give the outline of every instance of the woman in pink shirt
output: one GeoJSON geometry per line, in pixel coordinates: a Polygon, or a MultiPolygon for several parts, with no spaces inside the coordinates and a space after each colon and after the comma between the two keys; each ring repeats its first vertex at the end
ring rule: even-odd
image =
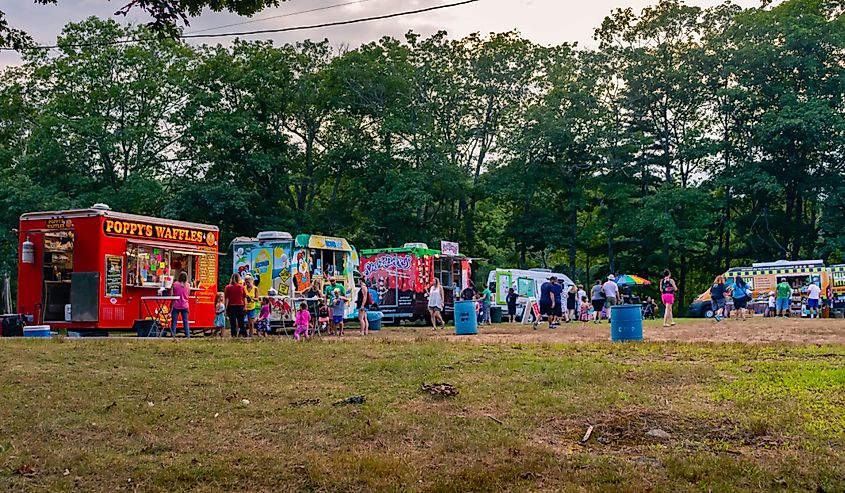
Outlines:
{"type": "Polygon", "coordinates": [[[178,277],[177,281],[172,285],[172,295],[178,299],[173,300],[172,309],[171,332],[173,337],[176,337],[177,320],[179,315],[181,315],[186,338],[190,337],[188,301],[190,296],[190,287],[188,283],[188,277],[186,272],[181,272],[178,277]]]}

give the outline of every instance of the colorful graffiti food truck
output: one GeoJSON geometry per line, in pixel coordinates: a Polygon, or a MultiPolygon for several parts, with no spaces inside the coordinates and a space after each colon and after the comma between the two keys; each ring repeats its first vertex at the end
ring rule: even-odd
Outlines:
{"type": "Polygon", "coordinates": [[[444,316],[451,317],[454,311],[454,297],[469,282],[471,271],[471,262],[469,258],[458,254],[445,256],[440,250],[430,249],[427,245],[420,243],[409,243],[400,248],[394,248],[361,250],[361,272],[371,290],[378,294],[374,298],[383,314],[386,322],[397,322],[403,320],[415,321],[429,316],[427,307],[428,303],[427,293],[435,278],[439,278],[444,289],[445,298],[444,316]]]}
{"type": "Polygon", "coordinates": [[[248,272],[255,279],[261,296],[267,296],[271,289],[277,294],[273,298],[272,320],[287,319],[293,316],[295,305],[308,297],[308,293],[313,286],[318,293],[322,293],[325,282],[330,278],[334,286],[340,285],[350,300],[346,305],[346,317],[351,318],[355,313],[353,296],[357,294],[356,281],[358,254],[346,239],[315,235],[299,234],[295,239],[287,232],[261,232],[255,238],[241,237],[233,241],[233,272],[245,276],[248,272]]]}
{"type": "MultiPolygon", "coordinates": [[[[763,312],[764,303],[769,293],[774,291],[780,279],[785,279],[793,287],[793,296],[790,306],[790,311],[799,316],[805,311],[807,295],[807,288],[812,281],[820,287],[823,304],[831,298],[831,284],[830,279],[831,269],[827,268],[822,260],[809,260],[791,261],[782,260],[774,262],[755,263],[750,267],[742,267],[732,268],[724,273],[726,288],[732,289],[737,278],[742,277],[753,293],[752,300],[748,307],[763,312]]],[[[693,317],[701,317],[710,318],[714,316],[709,289],[694,299],[689,308],[689,315],[693,317]]]]}
{"type": "Polygon", "coordinates": [[[288,232],[271,231],[259,232],[255,237],[239,237],[232,241],[233,265],[233,272],[245,277],[248,273],[255,281],[259,296],[271,296],[271,321],[292,320],[294,312],[290,300],[292,289],[292,281],[291,258],[293,247],[293,237],[288,232]]]}
{"type": "Polygon", "coordinates": [[[290,259],[294,238],[287,232],[269,231],[259,233],[256,238],[244,237],[237,237],[232,244],[233,252],[234,272],[244,277],[249,273],[254,279],[260,296],[266,296],[272,290],[282,296],[290,295],[291,268],[290,259]]]}
{"type": "Polygon", "coordinates": [[[18,272],[19,285],[17,309],[29,323],[50,325],[54,329],[88,331],[131,330],[138,321],[157,320],[162,326],[169,324],[171,299],[166,292],[181,272],[186,272],[194,293],[189,302],[191,328],[208,329],[213,328],[214,300],[217,291],[218,227],[115,212],[102,203],[87,209],[29,213],[21,215],[19,233],[20,258],[18,272]]]}
{"type": "Polygon", "coordinates": [[[830,267],[830,296],[832,308],[841,313],[845,308],[845,264],[839,264],[830,267]]]}

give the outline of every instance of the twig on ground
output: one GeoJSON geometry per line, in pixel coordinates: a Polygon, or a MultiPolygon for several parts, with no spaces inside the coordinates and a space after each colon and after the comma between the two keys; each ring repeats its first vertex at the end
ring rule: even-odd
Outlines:
{"type": "Polygon", "coordinates": [[[588,442],[591,437],[594,427],[593,425],[590,425],[587,429],[581,441],[582,444],[588,442]]]}

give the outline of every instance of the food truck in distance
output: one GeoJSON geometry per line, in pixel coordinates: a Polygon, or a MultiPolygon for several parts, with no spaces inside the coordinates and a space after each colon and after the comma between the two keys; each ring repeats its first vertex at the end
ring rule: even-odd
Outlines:
{"type": "Polygon", "coordinates": [[[194,294],[188,303],[191,328],[208,329],[213,327],[215,297],[217,290],[217,277],[219,230],[212,226],[116,212],[101,203],[87,209],[28,213],[21,216],[19,229],[18,310],[30,324],[48,324],[51,328],[86,331],[130,330],[141,320],[157,320],[162,326],[169,322],[169,301],[164,295],[181,272],[186,272],[194,294]]]}
{"type": "MultiPolygon", "coordinates": [[[[822,260],[809,260],[791,261],[782,260],[775,262],[755,263],[750,267],[740,267],[732,268],[724,273],[726,287],[730,290],[738,277],[742,277],[753,293],[752,302],[748,308],[753,308],[755,300],[761,304],[767,299],[769,292],[775,291],[777,285],[780,279],[786,279],[793,289],[793,297],[790,304],[790,311],[797,315],[801,315],[806,305],[807,291],[810,282],[817,284],[821,290],[822,305],[826,307],[826,303],[831,297],[831,269],[827,268],[822,260]]],[[[696,317],[713,318],[713,314],[709,287],[705,292],[696,297],[690,305],[689,310],[689,316],[696,317]]]]}
{"type": "Polygon", "coordinates": [[[239,237],[232,241],[233,263],[233,272],[245,277],[248,273],[255,281],[259,296],[266,297],[272,295],[270,322],[288,321],[293,319],[294,313],[290,300],[293,291],[292,284],[291,258],[293,245],[293,238],[290,233],[277,231],[267,231],[258,233],[255,237],[239,237]]]}
{"type": "Polygon", "coordinates": [[[330,278],[336,286],[341,285],[348,300],[345,309],[345,318],[352,318],[356,315],[355,298],[358,291],[357,284],[359,259],[357,250],[344,238],[331,237],[316,235],[300,234],[295,237],[291,258],[292,284],[293,294],[292,299],[305,298],[312,286],[321,294],[326,283],[330,278]]]}
{"type": "Polygon", "coordinates": [[[563,287],[565,293],[574,283],[567,275],[555,273],[548,269],[530,269],[526,270],[516,269],[493,269],[488,276],[488,287],[493,295],[493,304],[502,307],[505,313],[507,304],[506,298],[510,288],[514,288],[518,296],[517,307],[517,319],[522,319],[524,308],[530,299],[539,303],[540,291],[542,284],[548,281],[550,277],[555,276],[563,287]]]}
{"type": "Polygon", "coordinates": [[[291,291],[291,274],[290,257],[292,252],[293,238],[289,233],[276,231],[259,232],[255,238],[247,237],[239,237],[232,241],[233,257],[233,272],[245,277],[248,273],[253,277],[260,296],[267,296],[271,289],[281,296],[288,296],[291,291]]]}
{"type": "Polygon", "coordinates": [[[832,308],[840,311],[845,310],[845,264],[839,264],[830,267],[830,296],[832,308]]]}
{"type": "Polygon", "coordinates": [[[371,292],[375,291],[374,301],[377,302],[386,322],[415,321],[429,317],[427,293],[435,278],[439,278],[444,289],[444,318],[452,317],[454,312],[454,301],[461,288],[467,285],[470,278],[471,260],[463,255],[445,255],[439,250],[431,249],[424,243],[409,243],[400,248],[394,248],[361,250],[361,272],[370,288],[371,292]]]}

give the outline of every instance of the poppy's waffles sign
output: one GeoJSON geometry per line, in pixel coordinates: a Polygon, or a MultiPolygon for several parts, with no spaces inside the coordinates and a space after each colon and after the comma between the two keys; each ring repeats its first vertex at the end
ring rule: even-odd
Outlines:
{"type": "Polygon", "coordinates": [[[111,219],[106,219],[103,226],[104,232],[107,236],[153,240],[189,244],[195,245],[199,247],[217,247],[217,236],[215,232],[191,228],[111,219]]]}

